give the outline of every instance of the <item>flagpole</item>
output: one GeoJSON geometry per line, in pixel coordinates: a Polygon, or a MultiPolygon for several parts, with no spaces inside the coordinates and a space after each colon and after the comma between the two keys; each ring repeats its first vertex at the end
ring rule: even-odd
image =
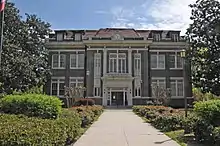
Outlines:
{"type": "Polygon", "coordinates": [[[3,39],[4,35],[3,37],[4,27],[4,8],[1,12],[1,16],[0,27],[1,27],[0,32],[0,69],[1,67],[2,62],[1,55],[2,57],[3,43],[3,39]]]}

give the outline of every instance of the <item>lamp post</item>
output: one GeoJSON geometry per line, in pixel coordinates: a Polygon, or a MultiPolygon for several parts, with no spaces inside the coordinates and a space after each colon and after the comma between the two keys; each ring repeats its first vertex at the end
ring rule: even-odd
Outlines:
{"type": "Polygon", "coordinates": [[[186,50],[184,50],[186,49],[182,50],[180,55],[181,55],[182,60],[183,64],[183,75],[184,83],[183,81],[184,85],[183,91],[184,103],[185,113],[185,117],[187,117],[187,101],[186,92],[185,92],[187,87],[185,82],[186,74],[186,50]]]}

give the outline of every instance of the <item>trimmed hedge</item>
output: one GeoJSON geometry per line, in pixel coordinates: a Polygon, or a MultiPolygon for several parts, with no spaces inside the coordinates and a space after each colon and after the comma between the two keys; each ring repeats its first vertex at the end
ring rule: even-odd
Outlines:
{"type": "Polygon", "coordinates": [[[78,114],[73,112],[72,111],[71,116],[64,117],[54,120],[48,119],[44,119],[33,117],[27,117],[23,115],[16,115],[0,114],[0,145],[3,146],[23,146],[23,145],[27,146],[36,145],[42,146],[51,145],[63,146],[70,143],[74,141],[77,136],[80,136],[81,130],[81,120],[78,114]]]}
{"type": "Polygon", "coordinates": [[[133,109],[134,112],[140,116],[145,118],[147,122],[150,122],[154,127],[159,129],[162,131],[166,131],[166,132],[170,131],[183,129],[184,123],[184,113],[179,110],[174,109],[169,107],[161,106],[134,106],[133,109]]]}
{"type": "Polygon", "coordinates": [[[61,112],[62,108],[62,101],[56,97],[52,96],[45,95],[39,94],[24,94],[20,95],[8,95],[0,100],[0,111],[4,113],[13,114],[23,114],[27,116],[31,116],[45,118],[57,118],[61,112]]]}
{"type": "Polygon", "coordinates": [[[95,101],[93,99],[87,98],[81,98],[79,99],[78,99],[75,101],[74,106],[84,106],[88,105],[91,106],[95,105],[95,101]]]}
{"type": "Polygon", "coordinates": [[[64,146],[72,144],[82,133],[84,131],[81,126],[83,121],[82,117],[86,116],[87,118],[89,117],[92,119],[87,123],[85,123],[86,128],[102,113],[103,109],[101,106],[87,106],[89,107],[83,106],[85,107],[76,107],[69,109],[63,109],[61,115],[56,119],[44,119],[36,117],[28,117],[24,115],[0,114],[0,145],[3,146],[30,146],[34,145],[39,146],[48,146],[52,145],[57,146],[64,146]]]}

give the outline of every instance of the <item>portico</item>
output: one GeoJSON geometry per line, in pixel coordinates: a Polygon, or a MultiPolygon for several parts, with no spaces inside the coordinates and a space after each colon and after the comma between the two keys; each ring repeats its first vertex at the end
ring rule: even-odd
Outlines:
{"type": "Polygon", "coordinates": [[[103,105],[106,106],[132,106],[132,83],[133,77],[128,75],[120,75],[114,74],[116,75],[109,76],[109,75],[102,78],[103,82],[103,105]]]}

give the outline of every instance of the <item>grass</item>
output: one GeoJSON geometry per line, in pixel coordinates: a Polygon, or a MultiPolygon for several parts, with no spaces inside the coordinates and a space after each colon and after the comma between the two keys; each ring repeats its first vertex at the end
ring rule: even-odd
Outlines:
{"type": "Polygon", "coordinates": [[[165,132],[166,135],[175,141],[181,146],[187,146],[187,144],[185,142],[184,134],[184,130],[176,130],[178,131],[165,132]]]}

